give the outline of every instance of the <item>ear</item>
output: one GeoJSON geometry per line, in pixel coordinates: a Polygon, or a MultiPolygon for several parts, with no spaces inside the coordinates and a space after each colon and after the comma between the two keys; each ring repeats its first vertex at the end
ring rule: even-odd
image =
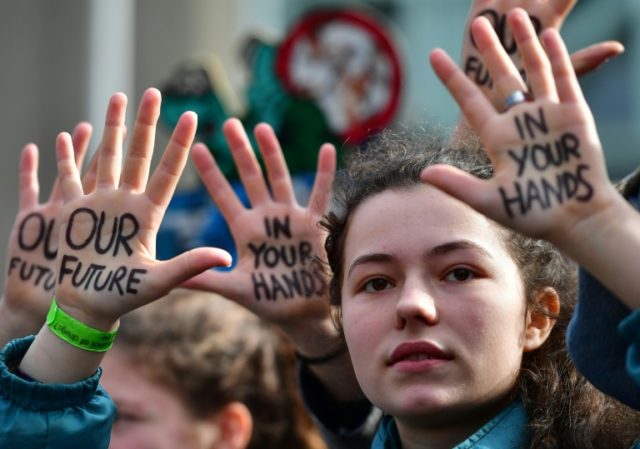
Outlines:
{"type": "Polygon", "coordinates": [[[534,299],[536,306],[528,311],[524,339],[523,352],[529,352],[538,349],[546,340],[550,334],[557,320],[551,317],[558,317],[560,310],[560,300],[556,290],[550,287],[546,287],[535,293],[534,299]]]}
{"type": "Polygon", "coordinates": [[[248,445],[252,436],[253,423],[251,414],[247,407],[240,402],[232,402],[223,407],[213,418],[216,422],[218,430],[218,437],[216,443],[212,447],[219,449],[245,449],[248,445]]]}

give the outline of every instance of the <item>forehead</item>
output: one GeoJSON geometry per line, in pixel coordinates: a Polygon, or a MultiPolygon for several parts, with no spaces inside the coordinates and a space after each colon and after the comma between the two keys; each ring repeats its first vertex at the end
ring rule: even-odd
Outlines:
{"type": "Polygon", "coordinates": [[[497,257],[510,257],[507,250],[498,226],[465,204],[430,186],[417,185],[407,189],[389,189],[372,196],[361,203],[351,215],[345,241],[344,256],[348,264],[350,257],[357,257],[358,254],[375,251],[393,251],[400,249],[427,251],[431,248],[453,241],[465,240],[474,243],[497,257]]]}

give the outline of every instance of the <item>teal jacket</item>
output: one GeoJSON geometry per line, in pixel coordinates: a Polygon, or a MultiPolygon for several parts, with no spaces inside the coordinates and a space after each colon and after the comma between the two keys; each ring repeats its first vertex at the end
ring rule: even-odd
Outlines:
{"type": "Polygon", "coordinates": [[[35,337],[26,337],[9,342],[0,353],[0,448],[41,449],[106,449],[109,445],[111,429],[116,410],[115,405],[107,394],[99,385],[101,370],[97,371],[93,376],[75,384],[47,384],[25,380],[13,374],[9,369],[17,366],[35,337]]]}
{"type": "Polygon", "coordinates": [[[640,387],[640,309],[635,311],[622,321],[618,327],[619,332],[623,339],[627,342],[626,365],[626,370],[637,387],[640,387]]]}
{"type": "MultiPolygon", "coordinates": [[[[508,406],[464,441],[452,449],[520,449],[527,446],[528,442],[527,433],[527,414],[521,402],[517,401],[508,406]]],[[[379,426],[370,449],[402,449],[395,421],[389,416],[385,416],[379,426]]]]}

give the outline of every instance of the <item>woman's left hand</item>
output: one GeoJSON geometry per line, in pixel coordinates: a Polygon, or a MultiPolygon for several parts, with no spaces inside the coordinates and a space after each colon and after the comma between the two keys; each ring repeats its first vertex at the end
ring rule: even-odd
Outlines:
{"type": "Polygon", "coordinates": [[[496,221],[526,234],[547,239],[555,243],[570,234],[587,239],[596,224],[605,225],[598,220],[619,197],[608,180],[601,147],[593,117],[581,91],[567,51],[556,29],[547,29],[541,34],[542,46],[528,14],[523,9],[514,9],[507,18],[521,55],[530,87],[524,81],[489,21],[482,16],[472,23],[473,35],[484,62],[489,69],[498,95],[504,100],[511,97],[516,102],[500,111],[442,50],[434,50],[431,55],[432,67],[458,103],[471,127],[479,136],[494,166],[495,176],[485,182],[451,167],[435,166],[424,170],[422,179],[457,197],[496,221]]]}

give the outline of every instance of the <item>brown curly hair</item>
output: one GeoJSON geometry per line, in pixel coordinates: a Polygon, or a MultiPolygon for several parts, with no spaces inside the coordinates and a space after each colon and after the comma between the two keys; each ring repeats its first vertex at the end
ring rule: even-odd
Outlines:
{"type": "MultiPolygon", "coordinates": [[[[640,434],[640,413],[626,407],[598,391],[579,373],[570,358],[565,341],[566,330],[577,299],[577,267],[549,243],[524,236],[495,224],[496,228],[522,273],[529,310],[541,312],[540,304],[536,304],[537,293],[550,286],[557,292],[561,303],[561,310],[558,316],[553,316],[555,325],[548,339],[538,350],[525,353],[517,382],[513,395],[521,398],[528,412],[531,449],[593,449],[605,447],[609,449],[628,449],[640,434]]],[[[445,148],[439,135],[414,130],[401,132],[386,131],[364,148],[352,153],[346,162],[346,168],[338,174],[334,210],[326,215],[322,223],[329,233],[325,246],[329,265],[332,271],[330,294],[332,304],[336,306],[336,322],[341,329],[341,292],[343,273],[343,254],[350,216],[368,198],[388,189],[404,189],[420,183],[420,172],[427,166],[438,164],[452,165],[483,179],[490,178],[493,174],[491,163],[475,137],[464,143],[462,149],[445,148]]]]}
{"type": "Polygon", "coordinates": [[[144,375],[175,393],[195,418],[207,418],[229,403],[237,401],[246,405],[252,416],[254,425],[248,449],[279,449],[284,448],[327,449],[302,405],[295,376],[295,359],[292,345],[278,330],[237,304],[213,294],[184,290],[175,290],[167,296],[128,314],[121,319],[116,346],[144,375]]]}

